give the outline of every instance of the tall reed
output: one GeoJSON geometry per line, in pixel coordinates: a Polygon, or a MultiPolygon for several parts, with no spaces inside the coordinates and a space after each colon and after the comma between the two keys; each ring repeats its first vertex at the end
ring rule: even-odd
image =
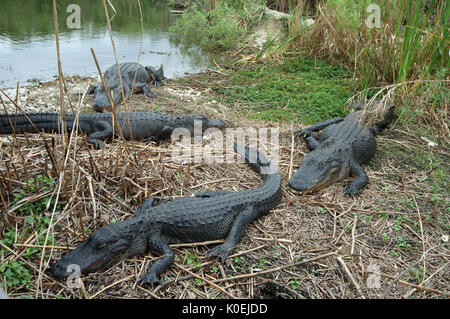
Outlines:
{"type": "Polygon", "coordinates": [[[289,22],[289,28],[288,44],[284,50],[302,53],[310,56],[319,57],[344,64],[352,68],[356,77],[360,79],[362,88],[389,83],[398,83],[418,79],[425,74],[432,75],[442,69],[449,69],[449,32],[450,6],[447,0],[375,0],[369,2],[378,5],[380,22],[378,26],[372,27],[367,21],[371,13],[368,9],[366,1],[355,2],[348,0],[330,0],[317,6],[314,24],[311,28],[300,22],[304,19],[300,9],[305,5],[305,1],[299,0],[299,5],[291,9],[291,18],[289,22]]]}

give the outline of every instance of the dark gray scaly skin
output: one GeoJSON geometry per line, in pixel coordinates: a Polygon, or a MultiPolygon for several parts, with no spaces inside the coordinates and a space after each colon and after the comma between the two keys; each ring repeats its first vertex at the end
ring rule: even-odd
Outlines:
{"type": "Polygon", "coordinates": [[[254,220],[266,214],[272,209],[277,206],[281,198],[281,178],[278,168],[259,150],[255,155],[256,150],[235,145],[235,150],[244,157],[251,166],[262,174],[264,180],[263,185],[255,189],[237,192],[221,191],[203,191],[192,196],[179,198],[154,206],[154,198],[149,198],[139,207],[134,216],[124,221],[108,225],[91,234],[86,241],[65,256],[52,267],[53,275],[60,278],[68,277],[72,273],[68,271],[68,266],[72,264],[79,265],[81,273],[94,272],[111,266],[120,260],[143,254],[151,248],[164,255],[150,266],[146,274],[140,278],[142,284],[148,283],[152,286],[161,283],[160,275],[168,269],[174,260],[174,253],[168,244],[196,242],[225,239],[223,243],[207,251],[207,257],[220,257],[222,264],[241,239],[247,226],[254,220]],[[256,163],[249,163],[249,159],[257,158],[256,163]]]}
{"type": "Polygon", "coordinates": [[[355,175],[356,177],[348,186],[344,192],[351,195],[360,194],[363,187],[367,186],[369,179],[361,165],[372,157],[376,150],[376,143],[375,136],[390,123],[392,116],[392,107],[389,107],[384,119],[371,127],[361,126],[359,123],[361,112],[351,112],[344,118],[338,117],[327,120],[296,132],[300,136],[304,136],[311,151],[305,156],[300,167],[289,181],[290,187],[296,190],[311,192],[321,189],[350,175],[355,175]],[[315,137],[313,132],[316,132],[323,129],[319,140],[315,137]]]}
{"type": "MultiPolygon", "coordinates": [[[[120,63],[119,65],[125,97],[126,101],[132,92],[142,92],[147,96],[151,98],[156,97],[150,92],[149,83],[150,83],[158,87],[162,85],[162,81],[164,78],[164,74],[162,64],[158,70],[150,66],[143,67],[143,65],[132,62],[120,63]],[[134,88],[133,87],[133,81],[135,77],[134,88]]],[[[114,64],[105,71],[103,77],[109,89],[112,93],[112,97],[115,105],[123,104],[123,99],[119,75],[116,65],[114,64]]],[[[93,108],[98,112],[102,112],[111,105],[105,89],[102,83],[90,86],[87,94],[94,94],[93,108]]]]}
{"type": "MultiPolygon", "coordinates": [[[[131,137],[136,140],[151,139],[158,141],[168,138],[176,128],[187,128],[192,134],[195,124],[200,124],[203,130],[209,127],[225,127],[225,122],[221,120],[211,120],[201,116],[172,116],[164,114],[158,111],[152,112],[139,112],[117,113],[117,117],[125,139],[131,139],[131,137]],[[128,116],[128,122],[126,119],[126,113],[128,116]]],[[[103,141],[115,135],[119,137],[119,131],[117,125],[112,126],[112,113],[83,113],[79,115],[79,130],[88,135],[88,142],[99,148],[105,146],[103,141]]],[[[35,129],[24,115],[12,115],[0,114],[0,134],[10,134],[14,132],[13,127],[16,133],[36,133],[35,129]]],[[[39,131],[50,132],[59,132],[60,128],[60,113],[29,113],[28,117],[39,131]]],[[[75,117],[73,114],[66,113],[66,125],[69,131],[72,129],[75,117]]]]}

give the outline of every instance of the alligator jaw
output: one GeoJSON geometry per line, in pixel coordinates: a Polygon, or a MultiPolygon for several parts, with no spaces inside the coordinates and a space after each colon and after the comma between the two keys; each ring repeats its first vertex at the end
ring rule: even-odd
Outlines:
{"type": "Polygon", "coordinates": [[[221,128],[226,126],[226,125],[225,121],[221,120],[214,120],[208,119],[203,121],[203,125],[207,127],[216,127],[221,128]]]}
{"type": "Polygon", "coordinates": [[[335,161],[330,163],[322,164],[312,161],[304,161],[298,171],[293,175],[289,181],[289,186],[295,190],[304,191],[307,193],[313,192],[326,187],[333,183],[342,179],[348,175],[348,171],[344,169],[343,165],[335,161]]]}
{"type": "Polygon", "coordinates": [[[129,240],[117,235],[116,231],[112,231],[110,226],[115,224],[111,224],[90,235],[89,239],[65,256],[52,267],[52,270],[55,277],[64,278],[74,274],[75,267],[79,267],[79,271],[82,273],[90,273],[105,268],[114,264],[124,258],[128,257],[130,244],[129,240]]]}

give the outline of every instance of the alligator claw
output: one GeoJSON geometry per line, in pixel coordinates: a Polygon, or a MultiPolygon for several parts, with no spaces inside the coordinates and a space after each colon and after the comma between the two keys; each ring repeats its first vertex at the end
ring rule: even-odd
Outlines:
{"type": "Polygon", "coordinates": [[[299,137],[303,136],[305,138],[309,137],[310,135],[311,137],[312,131],[308,128],[304,128],[306,129],[302,129],[295,132],[299,137]]]}
{"type": "Polygon", "coordinates": [[[362,193],[361,190],[357,189],[354,189],[349,187],[344,190],[344,194],[349,195],[360,195],[362,193]]]}
{"type": "Polygon", "coordinates": [[[89,142],[92,144],[93,144],[94,148],[97,149],[102,149],[104,147],[105,143],[99,140],[94,140],[89,142]]]}
{"type": "Polygon", "coordinates": [[[158,279],[158,278],[155,274],[151,274],[147,273],[140,278],[139,281],[141,285],[149,284],[153,290],[157,285],[162,285],[162,281],[158,279]]]}
{"type": "Polygon", "coordinates": [[[215,257],[219,257],[221,259],[221,263],[224,264],[227,258],[231,253],[232,251],[232,247],[228,247],[223,245],[219,245],[207,251],[207,258],[215,257]]]}

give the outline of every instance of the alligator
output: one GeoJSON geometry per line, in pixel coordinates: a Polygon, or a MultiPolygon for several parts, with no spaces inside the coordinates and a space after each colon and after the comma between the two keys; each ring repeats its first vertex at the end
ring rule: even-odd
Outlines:
{"type": "Polygon", "coordinates": [[[131,218],[108,225],[89,235],[88,239],[66,255],[52,266],[53,275],[58,278],[65,278],[74,273],[67,270],[77,265],[81,274],[94,272],[111,266],[123,259],[142,254],[152,249],[164,255],[148,268],[147,273],[139,278],[141,284],[150,284],[153,288],[156,284],[161,284],[160,275],[168,269],[174,260],[174,254],[169,244],[198,242],[225,239],[223,243],[207,251],[207,258],[218,256],[223,264],[234,248],[240,241],[248,225],[254,220],[266,214],[277,205],[281,199],[281,177],[277,166],[267,158],[262,151],[241,146],[235,143],[234,147],[236,152],[245,158],[246,162],[263,176],[263,184],[257,188],[238,192],[232,192],[224,190],[214,191],[200,191],[193,196],[181,197],[156,205],[154,198],[146,199],[131,218]]]}
{"type": "MultiPolygon", "coordinates": [[[[192,133],[194,130],[194,126],[198,124],[203,129],[210,127],[225,127],[225,122],[221,120],[214,120],[208,119],[200,115],[196,116],[171,116],[157,111],[152,112],[140,112],[116,113],[124,138],[137,140],[152,139],[155,141],[163,140],[169,137],[175,128],[186,128],[192,133]]],[[[0,134],[23,133],[27,132],[34,133],[37,131],[52,132],[60,132],[61,122],[59,113],[32,113],[24,115],[14,115],[0,114],[0,134]],[[29,122],[33,122],[34,126],[29,122]]],[[[98,149],[104,146],[104,141],[113,135],[118,136],[120,135],[117,125],[113,125],[113,113],[81,113],[79,116],[78,127],[80,131],[88,135],[88,143],[93,144],[98,149]]],[[[76,117],[70,113],[66,113],[65,116],[66,125],[69,132],[71,131],[76,117]]]]}
{"type": "Polygon", "coordinates": [[[352,195],[356,195],[361,193],[362,188],[368,184],[369,179],[361,164],[369,160],[374,154],[376,150],[376,143],[375,136],[381,132],[392,121],[392,112],[393,108],[389,105],[384,115],[384,119],[376,123],[370,127],[360,124],[361,115],[361,111],[350,112],[345,118],[341,117],[336,117],[313,125],[307,128],[297,131],[296,134],[305,138],[311,152],[305,156],[300,167],[291,178],[288,185],[293,189],[308,192],[313,192],[326,187],[335,182],[342,180],[351,174],[357,176],[345,189],[344,193],[352,195]],[[319,141],[314,133],[323,129],[319,141]]]}
{"type": "MultiPolygon", "coordinates": [[[[156,96],[150,92],[149,83],[150,83],[158,87],[162,85],[162,81],[164,78],[164,74],[162,64],[157,71],[154,67],[148,66],[144,66],[134,62],[119,63],[119,67],[122,79],[122,83],[124,91],[125,100],[129,98],[132,91],[138,92],[142,92],[147,96],[152,98],[156,96]]],[[[123,99],[119,75],[116,65],[113,65],[104,72],[103,78],[111,93],[111,96],[115,105],[123,104],[123,99]]],[[[91,85],[87,93],[90,94],[94,94],[93,109],[99,112],[103,112],[107,108],[111,106],[105,89],[102,83],[99,84],[91,85]]]]}

